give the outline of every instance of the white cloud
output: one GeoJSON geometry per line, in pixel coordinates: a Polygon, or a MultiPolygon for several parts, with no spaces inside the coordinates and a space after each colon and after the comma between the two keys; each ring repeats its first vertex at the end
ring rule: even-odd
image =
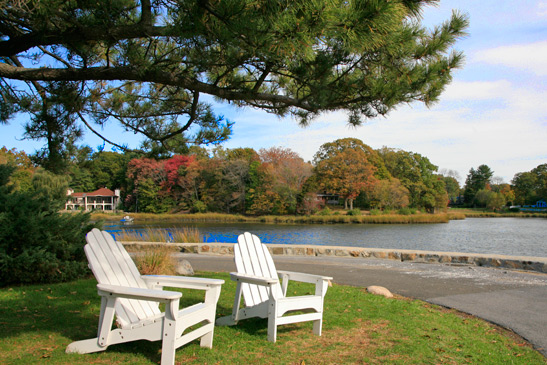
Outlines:
{"type": "Polygon", "coordinates": [[[546,1],[542,1],[538,3],[537,8],[537,12],[539,16],[547,17],[547,3],[546,1]]]}
{"type": "Polygon", "coordinates": [[[540,76],[547,76],[547,40],[533,43],[503,46],[479,51],[472,57],[472,62],[482,62],[494,65],[500,65],[528,71],[540,76]]]}
{"type": "Polygon", "coordinates": [[[305,159],[310,159],[322,144],[340,138],[354,137],[358,138],[375,149],[384,146],[420,153],[441,168],[457,170],[464,180],[470,168],[485,164],[491,167],[496,176],[500,176],[508,183],[517,172],[528,171],[542,163],[546,163],[547,155],[543,141],[547,140],[546,116],[547,112],[547,91],[543,89],[530,89],[523,85],[518,85],[505,80],[490,82],[469,82],[459,81],[450,86],[439,104],[429,110],[420,104],[401,107],[386,118],[376,118],[355,129],[348,128],[345,123],[346,119],[344,113],[333,113],[320,117],[318,121],[306,129],[297,130],[286,137],[286,146],[301,154],[305,159]]]}
{"type": "Polygon", "coordinates": [[[444,100],[486,100],[498,98],[504,98],[507,94],[511,87],[510,81],[505,80],[500,80],[496,81],[478,81],[470,82],[456,81],[450,84],[440,98],[444,100]]]}

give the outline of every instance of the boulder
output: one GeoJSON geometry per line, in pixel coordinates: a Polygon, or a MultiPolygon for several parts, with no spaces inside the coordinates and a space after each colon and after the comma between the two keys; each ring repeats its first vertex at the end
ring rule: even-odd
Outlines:
{"type": "Polygon", "coordinates": [[[180,258],[175,260],[175,272],[177,275],[186,276],[192,276],[194,275],[194,271],[190,263],[185,259],[180,258]]]}
{"type": "Polygon", "coordinates": [[[368,288],[367,286],[367,291],[372,294],[379,295],[381,295],[387,298],[391,298],[394,296],[393,295],[389,290],[384,287],[378,286],[369,286],[368,288]]]}

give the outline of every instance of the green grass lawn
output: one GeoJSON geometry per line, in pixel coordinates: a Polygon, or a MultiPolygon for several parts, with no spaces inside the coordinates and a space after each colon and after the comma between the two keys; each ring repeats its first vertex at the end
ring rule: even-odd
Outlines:
{"type": "MultiPolygon", "coordinates": [[[[246,363],[299,364],[363,363],[380,364],[477,364],[547,364],[546,359],[517,336],[507,331],[475,318],[419,301],[402,298],[388,299],[366,293],[364,289],[333,284],[326,295],[323,333],[321,337],[313,336],[311,322],[279,327],[277,344],[266,341],[267,321],[259,319],[244,320],[234,327],[215,327],[213,350],[200,348],[198,340],[177,350],[175,359],[182,364],[242,364],[246,363]]],[[[94,278],[69,283],[40,286],[25,286],[0,289],[0,364],[25,364],[42,362],[68,364],[159,364],[161,343],[141,341],[109,347],[105,352],[82,355],[64,353],[66,346],[73,341],[96,336],[100,304],[100,299],[96,292],[94,278]]],[[[225,279],[217,311],[218,316],[231,314],[235,286],[227,274],[201,273],[206,276],[225,279]]],[[[202,291],[183,291],[183,304],[187,305],[202,300],[202,291]]],[[[288,290],[291,295],[309,293],[313,289],[307,284],[295,285],[291,283],[288,290]]]]}

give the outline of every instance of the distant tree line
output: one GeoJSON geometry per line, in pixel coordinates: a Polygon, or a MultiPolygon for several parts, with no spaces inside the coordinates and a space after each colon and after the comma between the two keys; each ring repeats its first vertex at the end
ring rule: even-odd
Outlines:
{"type": "MultiPolygon", "coordinates": [[[[219,146],[211,150],[193,146],[187,154],[154,159],[131,151],[123,153],[106,151],[93,152],[89,146],[77,149],[71,159],[71,165],[61,179],[65,179],[67,186],[77,191],[89,192],[102,187],[122,190],[122,207],[125,211],[158,213],[173,212],[216,212],[255,215],[314,214],[325,204],[318,196],[337,196],[345,209],[390,209],[413,208],[431,212],[446,208],[449,204],[471,207],[480,207],[496,210],[515,204],[533,204],[538,200],[547,198],[547,164],[540,165],[528,172],[517,173],[510,184],[502,181],[486,164],[470,170],[463,187],[459,185],[457,172],[449,170],[440,170],[426,157],[417,153],[385,147],[375,150],[358,139],[346,138],[323,144],[310,162],[306,162],[295,152],[286,148],[274,147],[257,151],[250,148],[225,149],[219,146]]],[[[34,165],[25,153],[4,148],[0,149],[0,163],[16,166],[11,178],[14,188],[24,191],[29,189],[34,173],[43,169],[34,165]]]]}
{"type": "Polygon", "coordinates": [[[462,204],[469,207],[481,207],[493,210],[498,210],[504,207],[514,205],[530,205],[534,204],[539,200],[547,200],[547,164],[541,164],[528,172],[520,172],[515,175],[510,184],[505,182],[499,177],[494,177],[494,172],[486,165],[480,165],[477,169],[471,168],[465,182],[465,186],[462,190],[463,199],[462,204]]]}

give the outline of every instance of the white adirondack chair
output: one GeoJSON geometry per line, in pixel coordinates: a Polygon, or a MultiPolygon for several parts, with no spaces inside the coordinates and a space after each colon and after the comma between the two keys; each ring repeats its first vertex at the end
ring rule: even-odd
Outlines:
{"type": "Polygon", "coordinates": [[[115,241],[109,233],[94,229],[85,236],[87,243],[84,248],[90,267],[98,282],[98,293],[101,297],[101,307],[97,337],[90,339],[73,342],[67,347],[66,352],[87,353],[103,351],[110,345],[139,340],[162,341],[161,365],[174,364],[175,350],[179,347],[198,338],[202,347],[212,348],[214,324],[216,308],[223,280],[175,276],[141,276],[133,261],[120,243],[115,241]],[[162,290],[164,286],[205,290],[205,301],[180,310],[179,303],[182,293],[162,290]],[[202,326],[187,333],[183,332],[188,328],[202,322],[202,326]],[[119,328],[111,329],[115,314],[119,328]],[[165,314],[159,310],[159,303],[165,303],[165,314]]]}
{"type": "Polygon", "coordinates": [[[234,245],[235,262],[238,273],[231,273],[231,279],[237,282],[236,293],[232,315],[220,318],[216,321],[216,325],[234,325],[240,320],[253,317],[268,318],[268,340],[276,343],[277,326],[285,324],[309,321],[313,321],[313,333],[320,336],[322,328],[323,305],[324,299],[331,277],[284,271],[276,271],[274,263],[267,247],[261,243],[258,237],[247,232],[238,237],[238,243],[234,245]],[[315,284],[315,295],[286,297],[289,280],[311,283],[315,284]],[[283,316],[292,311],[305,311],[306,313],[283,316]],[[242,294],[244,298],[245,307],[240,308],[242,294]],[[278,275],[282,276],[282,285],[281,287],[278,275]]]}

